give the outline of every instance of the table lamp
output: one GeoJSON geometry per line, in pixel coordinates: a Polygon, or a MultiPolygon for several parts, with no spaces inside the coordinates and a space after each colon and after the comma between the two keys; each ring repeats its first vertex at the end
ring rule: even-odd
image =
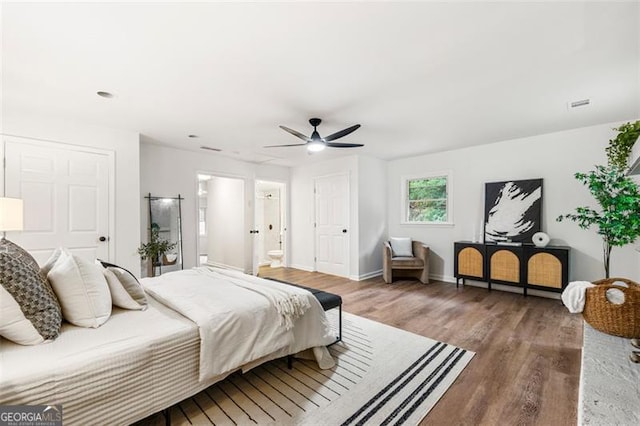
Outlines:
{"type": "Polygon", "coordinates": [[[19,231],[23,230],[23,200],[15,198],[0,197],[0,232],[2,232],[2,238],[4,238],[7,231],[19,231]]]}

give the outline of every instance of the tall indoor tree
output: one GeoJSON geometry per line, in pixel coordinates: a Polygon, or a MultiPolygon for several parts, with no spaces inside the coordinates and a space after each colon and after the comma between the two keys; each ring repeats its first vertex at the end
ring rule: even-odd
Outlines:
{"type": "Polygon", "coordinates": [[[559,216],[556,220],[568,219],[578,223],[581,228],[586,229],[597,225],[597,233],[603,237],[603,258],[606,278],[610,278],[610,260],[613,247],[626,245],[634,242],[640,235],[640,192],[637,183],[627,175],[629,153],[640,133],[640,120],[633,123],[627,123],[617,128],[619,132],[616,138],[611,140],[607,150],[608,162],[607,166],[595,166],[595,170],[584,173],[576,173],[575,178],[588,187],[592,195],[600,206],[599,210],[585,206],[577,207],[575,212],[559,216]]]}

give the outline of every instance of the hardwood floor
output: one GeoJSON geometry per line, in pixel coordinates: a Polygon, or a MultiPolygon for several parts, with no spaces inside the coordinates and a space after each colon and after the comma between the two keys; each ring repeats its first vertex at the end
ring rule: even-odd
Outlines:
{"type": "Polygon", "coordinates": [[[479,425],[576,425],[582,340],[582,318],[578,315],[570,315],[558,300],[535,297],[471,287],[456,288],[452,283],[434,282],[426,285],[410,280],[397,281],[392,284],[385,284],[381,277],[358,282],[338,277],[286,268],[260,268],[260,276],[277,278],[342,295],[345,311],[476,352],[475,357],[452,386],[423,421],[421,425],[445,425],[458,424],[479,425]]]}

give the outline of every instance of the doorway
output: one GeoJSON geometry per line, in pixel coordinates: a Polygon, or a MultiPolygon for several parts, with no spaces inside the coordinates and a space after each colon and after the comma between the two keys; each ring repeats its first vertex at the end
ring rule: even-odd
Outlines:
{"type": "Polygon", "coordinates": [[[254,273],[258,267],[268,266],[274,268],[286,266],[286,220],[285,216],[286,196],[286,184],[279,182],[257,180],[255,186],[255,209],[254,232],[256,237],[254,241],[254,273]]]}
{"type": "Polygon", "coordinates": [[[246,238],[245,182],[244,178],[218,176],[209,174],[198,174],[198,265],[206,264],[223,268],[246,272],[247,247],[250,242],[246,238]]]}

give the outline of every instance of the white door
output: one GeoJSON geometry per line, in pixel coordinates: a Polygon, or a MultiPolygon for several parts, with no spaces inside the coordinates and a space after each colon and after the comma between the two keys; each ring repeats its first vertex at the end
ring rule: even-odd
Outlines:
{"type": "Polygon", "coordinates": [[[110,199],[109,186],[113,165],[113,159],[110,153],[90,150],[59,144],[12,138],[5,138],[5,195],[9,197],[22,198],[24,203],[24,231],[12,233],[8,238],[29,251],[39,263],[45,262],[54,249],[61,246],[82,257],[92,261],[97,258],[108,260],[112,258],[109,227],[110,223],[110,199]]]}
{"type": "Polygon", "coordinates": [[[348,277],[349,273],[349,184],[348,175],[336,175],[316,179],[315,183],[316,229],[316,271],[324,273],[348,277]]]}

